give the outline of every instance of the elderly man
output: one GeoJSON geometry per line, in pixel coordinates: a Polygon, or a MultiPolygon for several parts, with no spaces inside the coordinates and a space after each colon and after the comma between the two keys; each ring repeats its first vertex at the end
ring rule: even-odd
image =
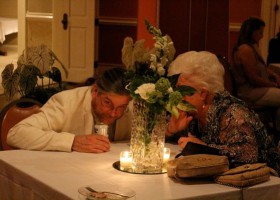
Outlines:
{"type": "Polygon", "coordinates": [[[7,143],[11,146],[22,149],[35,150],[45,150],[64,151],[68,152],[73,151],[98,153],[110,151],[110,141],[106,136],[95,134],[94,125],[98,123],[103,123],[109,125],[110,137],[113,140],[122,140],[129,139],[130,133],[130,112],[127,111],[127,107],[131,98],[125,88],[124,75],[125,70],[120,68],[114,68],[104,72],[102,76],[96,80],[92,86],[82,87],[64,91],[56,94],[50,98],[48,102],[41,108],[39,113],[33,115],[25,119],[17,124],[8,132],[7,143]]]}

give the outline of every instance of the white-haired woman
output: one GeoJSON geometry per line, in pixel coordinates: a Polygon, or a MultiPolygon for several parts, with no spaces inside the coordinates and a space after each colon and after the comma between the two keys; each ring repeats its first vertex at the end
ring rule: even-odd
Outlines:
{"type": "Polygon", "coordinates": [[[224,71],[223,67],[215,55],[209,52],[203,51],[199,52],[191,51],[180,55],[174,60],[169,69],[169,75],[180,74],[177,85],[186,85],[194,87],[197,91],[191,96],[185,96],[184,99],[195,106],[197,110],[195,114],[191,116],[184,112],[180,112],[179,118],[171,117],[168,129],[167,134],[171,135],[183,130],[185,131],[185,136],[179,137],[178,144],[183,148],[189,141],[206,145],[219,149],[220,154],[229,156],[232,161],[239,163],[245,163],[266,162],[270,166],[280,172],[280,155],[275,146],[270,140],[264,127],[257,115],[248,108],[244,102],[230,95],[224,88],[224,81],[223,79],[224,71]]]}

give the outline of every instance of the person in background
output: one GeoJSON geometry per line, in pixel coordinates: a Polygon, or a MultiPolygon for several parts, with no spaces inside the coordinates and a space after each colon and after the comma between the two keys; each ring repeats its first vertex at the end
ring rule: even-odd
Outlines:
{"type": "Polygon", "coordinates": [[[269,45],[267,61],[267,65],[271,64],[272,63],[280,63],[280,28],[279,26],[279,31],[276,36],[277,37],[273,38],[269,41],[269,45]]]}
{"type": "Polygon", "coordinates": [[[184,99],[196,107],[197,112],[191,115],[181,110],[178,118],[172,116],[167,129],[167,137],[175,134],[183,130],[185,135],[179,138],[178,145],[183,149],[188,142],[192,142],[212,147],[218,149],[220,154],[228,156],[233,163],[246,163],[265,162],[280,173],[280,154],[276,148],[275,144],[270,139],[267,134],[265,127],[259,119],[258,115],[251,111],[245,102],[229,94],[224,88],[224,69],[216,56],[209,52],[203,51],[199,52],[191,51],[179,55],[171,64],[168,74],[171,76],[176,74],[180,74],[177,83],[178,86],[185,85],[195,88],[196,92],[191,96],[185,96],[184,99]],[[198,130],[194,133],[192,130],[198,130]],[[190,123],[195,121],[197,123],[190,123]]]}
{"type": "Polygon", "coordinates": [[[275,107],[276,112],[275,116],[276,122],[276,127],[279,133],[280,129],[280,88],[279,90],[280,82],[280,76],[267,67],[259,49],[259,41],[262,39],[265,26],[264,20],[254,17],[250,17],[249,19],[245,20],[242,24],[237,42],[234,48],[232,53],[233,63],[233,71],[236,84],[237,92],[237,96],[245,101],[249,104],[264,106],[268,106],[275,107]]]}
{"type": "Polygon", "coordinates": [[[129,126],[130,113],[127,109],[129,103],[131,99],[128,92],[125,88],[124,74],[125,70],[121,68],[114,68],[104,72],[102,76],[97,79],[92,86],[80,87],[58,93],[51,97],[46,104],[44,104],[39,113],[33,115],[16,124],[9,132],[7,138],[7,143],[11,146],[22,149],[35,150],[48,150],[69,152],[71,151],[99,153],[109,151],[110,147],[110,141],[106,136],[95,134],[94,127],[96,123],[103,123],[109,125],[109,130],[113,130],[109,134],[113,140],[124,140],[129,139],[130,135],[129,126]]]}

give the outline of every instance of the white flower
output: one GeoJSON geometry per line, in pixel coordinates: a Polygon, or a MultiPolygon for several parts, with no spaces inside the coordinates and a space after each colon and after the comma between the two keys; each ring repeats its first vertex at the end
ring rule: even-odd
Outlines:
{"type": "Polygon", "coordinates": [[[174,91],[172,87],[171,86],[168,90],[168,93],[172,93],[174,91]]]}
{"type": "Polygon", "coordinates": [[[161,64],[158,64],[160,67],[157,68],[157,73],[161,76],[162,76],[166,73],[165,72],[164,66],[163,68],[161,64]]]}
{"type": "Polygon", "coordinates": [[[148,96],[151,92],[155,91],[155,84],[151,83],[147,83],[143,84],[140,86],[135,90],[135,94],[139,94],[142,99],[146,100],[150,97],[148,96]]]}
{"type": "Polygon", "coordinates": [[[168,61],[168,60],[165,56],[161,58],[160,61],[163,66],[167,65],[168,61]]]}
{"type": "Polygon", "coordinates": [[[161,49],[161,44],[158,42],[157,41],[154,45],[155,48],[160,49],[161,49]]]}
{"type": "Polygon", "coordinates": [[[150,65],[150,69],[153,69],[151,70],[156,71],[157,67],[156,68],[156,63],[152,62],[150,65]]]}
{"type": "Polygon", "coordinates": [[[151,58],[150,56],[150,61],[152,62],[156,62],[157,60],[157,56],[154,54],[150,54],[151,58]]]}
{"type": "Polygon", "coordinates": [[[124,40],[122,51],[122,61],[128,70],[135,70],[135,64],[136,62],[141,63],[145,63],[152,59],[151,57],[149,48],[146,48],[145,50],[144,46],[145,40],[143,39],[139,40],[134,43],[133,44],[133,39],[130,37],[126,37],[124,40]]]}
{"type": "Polygon", "coordinates": [[[123,62],[127,69],[129,69],[134,65],[132,57],[133,53],[133,39],[130,37],[126,37],[124,40],[124,42],[122,50],[122,62],[123,62]]]}
{"type": "Polygon", "coordinates": [[[147,60],[143,59],[143,58],[146,51],[144,48],[144,46],[145,40],[143,39],[136,41],[134,45],[133,52],[133,58],[132,62],[135,63],[135,61],[141,62],[145,62],[147,60]]]}

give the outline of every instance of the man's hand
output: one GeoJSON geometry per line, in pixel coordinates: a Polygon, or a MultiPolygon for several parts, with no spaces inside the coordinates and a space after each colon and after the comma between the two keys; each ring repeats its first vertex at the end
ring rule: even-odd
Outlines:
{"type": "Polygon", "coordinates": [[[89,135],[76,135],[72,146],[72,150],[75,151],[79,152],[96,153],[100,153],[109,151],[110,147],[110,143],[108,138],[102,135],[96,134],[93,134],[89,135]]]}

